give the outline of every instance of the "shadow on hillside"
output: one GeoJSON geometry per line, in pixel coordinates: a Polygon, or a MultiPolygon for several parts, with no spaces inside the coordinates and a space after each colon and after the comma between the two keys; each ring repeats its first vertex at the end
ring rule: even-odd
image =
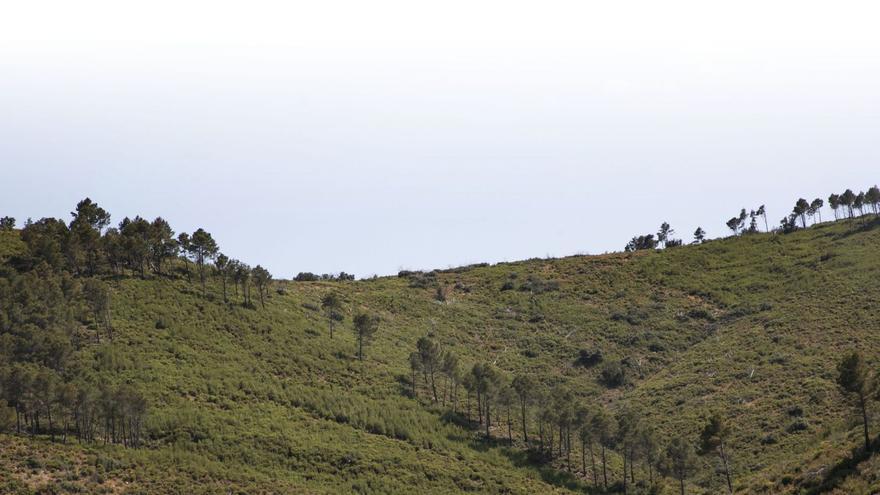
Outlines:
{"type": "Polygon", "coordinates": [[[404,397],[412,399],[418,399],[413,394],[413,388],[411,378],[407,377],[407,375],[399,374],[395,376],[398,389],[398,394],[404,397]]]}
{"type": "Polygon", "coordinates": [[[472,433],[467,438],[451,435],[447,438],[457,441],[471,440],[467,443],[471,449],[480,452],[486,452],[497,449],[507,457],[518,468],[530,469],[538,474],[544,482],[573,491],[589,494],[614,493],[618,490],[613,486],[609,486],[609,492],[596,488],[580,479],[571,473],[553,468],[550,464],[552,459],[546,453],[536,449],[523,450],[511,447],[506,438],[486,438],[472,417],[470,422],[464,414],[447,410],[439,417],[444,423],[456,425],[472,433]]]}
{"type": "Polygon", "coordinates": [[[876,452],[880,449],[880,437],[873,439],[871,444],[871,448],[868,452],[864,448],[858,447],[853,449],[849,455],[830,468],[819,481],[804,484],[805,493],[809,495],[816,495],[833,491],[845,480],[849,477],[859,474],[858,465],[868,459],[876,452]]]}
{"type": "Polygon", "coordinates": [[[880,227],[880,215],[872,219],[868,220],[866,217],[860,217],[854,220],[858,223],[854,227],[845,231],[835,236],[835,240],[842,240],[854,235],[872,230],[876,228],[880,227]]]}
{"type": "Polygon", "coordinates": [[[447,410],[442,413],[440,417],[443,422],[447,424],[452,424],[463,428],[470,429],[474,429],[474,423],[468,420],[466,416],[459,412],[454,412],[447,410]]]}
{"type": "Polygon", "coordinates": [[[516,467],[530,469],[538,473],[542,480],[547,483],[555,486],[582,493],[593,494],[605,493],[603,490],[595,488],[585,483],[571,473],[554,469],[545,465],[550,462],[545,453],[541,453],[535,449],[523,450],[505,448],[502,451],[513,463],[516,467]]]}

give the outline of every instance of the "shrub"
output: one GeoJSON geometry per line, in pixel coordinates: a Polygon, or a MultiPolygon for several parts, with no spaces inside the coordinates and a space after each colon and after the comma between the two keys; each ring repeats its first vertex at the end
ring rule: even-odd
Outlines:
{"type": "Polygon", "coordinates": [[[627,384],[627,378],[625,369],[621,362],[617,361],[605,362],[600,372],[599,382],[608,388],[617,388],[627,384]]]}
{"type": "Polygon", "coordinates": [[[555,291],[559,290],[559,282],[554,280],[546,281],[534,276],[529,276],[526,281],[521,284],[518,290],[525,292],[530,292],[534,294],[540,294],[546,292],[555,291]]]}
{"type": "Polygon", "coordinates": [[[802,420],[797,420],[790,425],[787,429],[787,433],[795,433],[807,430],[808,426],[806,422],[802,420]]]}
{"type": "Polygon", "coordinates": [[[585,349],[580,349],[578,357],[575,362],[576,365],[588,368],[595,366],[603,361],[603,356],[601,350],[592,351],[585,349]]]}
{"type": "Polygon", "coordinates": [[[409,276],[409,288],[420,288],[424,289],[434,285],[436,282],[436,273],[434,272],[422,273],[424,272],[415,272],[409,276]]]}

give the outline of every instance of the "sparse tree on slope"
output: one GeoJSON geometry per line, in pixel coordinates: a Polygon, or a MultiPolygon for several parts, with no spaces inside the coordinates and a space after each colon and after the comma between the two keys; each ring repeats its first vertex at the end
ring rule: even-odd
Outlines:
{"type": "Polygon", "coordinates": [[[655,467],[659,467],[661,456],[660,447],[656,432],[652,426],[643,421],[637,432],[636,445],[635,451],[636,455],[635,458],[640,458],[648,469],[650,486],[654,486],[655,481],[654,474],[655,467]]]}
{"type": "Polygon", "coordinates": [[[221,278],[222,282],[223,293],[223,297],[224,303],[228,302],[227,291],[228,266],[230,262],[229,258],[225,254],[220,253],[216,257],[214,262],[217,273],[221,278]]]}
{"type": "Polygon", "coordinates": [[[632,469],[633,457],[634,451],[638,438],[638,433],[641,427],[640,422],[640,416],[633,410],[629,408],[622,408],[616,416],[618,428],[617,433],[616,444],[623,458],[623,490],[626,495],[627,491],[627,468],[632,469]]]}
{"type": "Polygon", "coordinates": [[[765,205],[761,205],[756,212],[756,214],[762,217],[765,223],[765,231],[769,233],[769,228],[767,220],[765,205]]]}
{"type": "Polygon", "coordinates": [[[730,434],[730,430],[723,418],[716,414],[710,417],[701,434],[701,451],[705,454],[716,451],[720,457],[729,493],[733,494],[729,462],[729,456],[727,444],[730,434]]]}
{"type": "Polygon", "coordinates": [[[498,405],[504,408],[506,415],[506,419],[508,442],[509,446],[513,444],[512,429],[512,419],[511,410],[516,401],[516,393],[509,383],[503,383],[498,395],[498,405]]]}
{"type": "Polygon", "coordinates": [[[855,397],[857,406],[862,417],[863,428],[865,447],[866,451],[870,451],[870,445],[868,417],[868,402],[871,389],[867,366],[861,356],[858,352],[853,352],[844,357],[837,367],[838,372],[837,383],[843,391],[855,397]]]}
{"type": "Polygon", "coordinates": [[[745,221],[747,217],[748,219],[748,214],[745,208],[742,208],[739,215],[736,219],[737,231],[741,233],[745,228],[745,221]]]}
{"type": "Polygon", "coordinates": [[[255,286],[257,287],[262,308],[265,308],[264,295],[268,296],[268,291],[269,285],[272,280],[272,277],[269,271],[258,264],[253,270],[252,274],[255,286]]]}
{"type": "Polygon", "coordinates": [[[513,379],[512,386],[516,393],[520,403],[520,408],[521,422],[523,437],[523,442],[528,446],[528,431],[527,427],[528,407],[531,403],[534,390],[536,386],[534,379],[529,375],[518,375],[513,379]]]}
{"type": "Polygon", "coordinates": [[[200,228],[191,235],[188,251],[197,265],[204,294],[206,293],[206,285],[205,262],[214,258],[218,252],[218,246],[211,234],[200,228]]]}
{"type": "Polygon", "coordinates": [[[601,446],[602,472],[603,476],[603,485],[606,491],[608,486],[606,450],[613,448],[616,434],[616,425],[614,420],[604,408],[599,408],[591,419],[590,426],[593,434],[601,446]]]}
{"type": "Polygon", "coordinates": [[[805,199],[801,198],[796,202],[792,212],[801,220],[803,228],[806,228],[806,215],[809,210],[810,205],[805,199]]]}
{"type": "Polygon", "coordinates": [[[876,214],[880,213],[880,190],[877,185],[870,187],[865,196],[866,204],[869,204],[872,208],[873,212],[876,214]]]}
{"type": "Polygon", "coordinates": [[[185,268],[188,281],[191,281],[191,277],[189,267],[189,254],[192,249],[190,235],[187,233],[183,232],[178,235],[177,239],[178,247],[183,257],[185,264],[185,268]]]}
{"type": "Polygon", "coordinates": [[[747,230],[748,233],[756,233],[758,232],[757,221],[757,214],[753,209],[749,214],[750,222],[749,227],[747,230]]]}
{"type": "Polygon", "coordinates": [[[657,241],[662,244],[665,249],[668,241],[674,232],[669,223],[667,222],[663,222],[660,227],[657,233],[657,241]]]}
{"type": "Polygon", "coordinates": [[[848,216],[849,218],[853,218],[854,216],[853,208],[856,196],[851,189],[847,189],[839,198],[839,203],[847,208],[848,216]]]}
{"type": "Polygon", "coordinates": [[[859,211],[859,216],[864,216],[865,196],[865,192],[860,192],[855,198],[853,202],[853,207],[859,211]]]}
{"type": "Polygon", "coordinates": [[[809,211],[811,216],[818,215],[818,220],[820,224],[822,221],[821,213],[821,209],[824,205],[824,201],[820,198],[815,198],[810,205],[809,211]]]}
{"type": "Polygon", "coordinates": [[[594,444],[597,440],[597,436],[593,429],[593,419],[594,412],[586,409],[581,409],[578,414],[579,432],[579,439],[581,443],[582,457],[582,470],[586,477],[586,453],[589,452],[591,465],[590,470],[592,475],[594,486],[598,489],[598,473],[596,469],[594,450],[594,444]]]}
{"type": "Polygon", "coordinates": [[[740,222],[739,218],[737,217],[733,217],[726,222],[726,226],[732,231],[735,236],[739,234],[740,222]]]}
{"type": "Polygon", "coordinates": [[[697,461],[694,450],[690,443],[680,437],[674,437],[665,450],[666,462],[663,464],[664,468],[664,473],[673,477],[679,482],[680,490],[681,495],[685,495],[685,481],[695,473],[697,465],[697,461]]]}
{"type": "Polygon", "coordinates": [[[328,321],[329,333],[331,340],[333,337],[333,332],[336,320],[341,320],[342,316],[341,310],[342,308],[342,301],[338,294],[334,292],[330,292],[323,296],[321,302],[321,306],[328,321]]]}
{"type": "Polygon", "coordinates": [[[358,359],[363,361],[363,350],[371,341],[379,326],[379,320],[378,316],[372,315],[363,312],[359,312],[354,318],[353,323],[353,328],[357,342],[358,348],[358,359]]]}
{"type": "Polygon", "coordinates": [[[840,200],[840,196],[837,194],[831,194],[828,199],[829,205],[832,210],[835,217],[835,221],[839,219],[838,210],[841,205],[840,200]]]}
{"type": "Polygon", "coordinates": [[[421,367],[425,381],[426,386],[429,387],[432,393],[432,399],[435,404],[438,400],[435,378],[436,370],[440,364],[441,354],[439,346],[427,336],[420,338],[417,342],[417,348],[421,361],[421,367]]]}
{"type": "Polygon", "coordinates": [[[695,230],[694,235],[694,239],[693,244],[699,244],[703,243],[705,238],[706,232],[700,227],[699,227],[695,230]]]}
{"type": "Polygon", "coordinates": [[[450,350],[446,350],[443,354],[441,370],[445,376],[445,382],[443,396],[443,405],[445,405],[447,396],[448,395],[452,405],[452,411],[456,412],[458,387],[460,380],[460,373],[458,356],[450,350]],[[450,393],[449,387],[450,381],[452,385],[452,389],[450,393]]]}
{"type": "Polygon", "coordinates": [[[477,363],[472,369],[471,373],[474,377],[474,381],[478,399],[478,405],[484,418],[485,434],[488,440],[491,436],[490,432],[491,424],[491,412],[493,404],[496,400],[502,384],[502,378],[499,372],[492,365],[477,363]]]}

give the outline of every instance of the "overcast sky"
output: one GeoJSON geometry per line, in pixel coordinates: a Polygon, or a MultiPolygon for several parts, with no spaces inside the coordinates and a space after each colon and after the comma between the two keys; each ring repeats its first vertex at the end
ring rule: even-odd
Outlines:
{"type": "Polygon", "coordinates": [[[774,225],[797,200],[880,183],[880,5],[875,2],[743,1],[721,2],[385,1],[238,2],[148,1],[10,2],[0,8],[0,213],[20,218],[67,215],[77,201],[87,195],[112,212],[114,224],[127,215],[163,216],[179,231],[203,227],[214,234],[224,252],[288,278],[299,271],[391,274],[399,269],[441,268],[469,263],[620,250],[632,234],[653,232],[666,219],[686,241],[699,224],[713,236],[726,235],[725,221],[740,210],[766,204],[774,225]]]}

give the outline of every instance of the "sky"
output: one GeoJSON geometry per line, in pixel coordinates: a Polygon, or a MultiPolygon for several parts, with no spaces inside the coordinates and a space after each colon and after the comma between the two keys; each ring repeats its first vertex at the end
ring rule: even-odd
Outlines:
{"type": "Polygon", "coordinates": [[[688,242],[699,225],[712,237],[727,235],[726,219],[766,203],[771,227],[802,197],[809,199],[880,183],[880,5],[875,2],[753,1],[602,1],[285,2],[163,1],[36,1],[4,3],[0,13],[0,215],[67,218],[77,201],[88,196],[110,211],[116,223],[126,216],[165,217],[178,232],[202,227],[213,233],[224,253],[288,278],[301,271],[354,273],[360,277],[468,264],[621,250],[632,235],[655,232],[665,220],[688,242]]]}

